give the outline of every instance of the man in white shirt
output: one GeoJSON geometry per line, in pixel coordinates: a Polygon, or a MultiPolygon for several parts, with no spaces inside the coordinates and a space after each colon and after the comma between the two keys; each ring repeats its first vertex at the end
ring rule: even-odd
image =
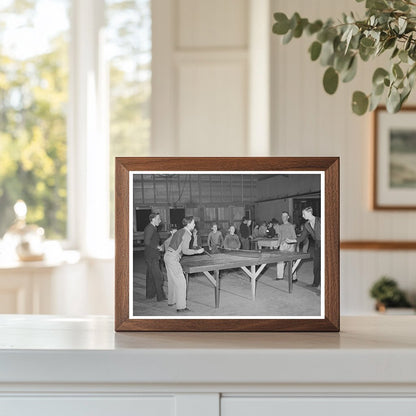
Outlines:
{"type": "MultiPolygon", "coordinates": [[[[296,240],[295,228],[293,224],[288,221],[290,217],[288,212],[285,211],[281,213],[282,223],[278,226],[277,230],[279,238],[279,248],[281,252],[294,252],[296,244],[294,243],[289,243],[285,240],[289,239],[292,240],[296,240]]],[[[280,261],[277,265],[277,280],[283,279],[284,275],[284,269],[285,263],[280,261]]],[[[297,280],[295,272],[292,279],[293,281],[297,280]]]]}
{"type": "Polygon", "coordinates": [[[186,281],[180,261],[182,255],[189,255],[202,254],[204,251],[203,247],[197,250],[189,248],[193,230],[195,226],[195,221],[193,216],[186,216],[182,222],[184,227],[173,235],[164,257],[164,259],[167,271],[168,283],[168,302],[169,306],[173,306],[176,303],[177,312],[185,312],[190,311],[186,305],[186,281]]]}

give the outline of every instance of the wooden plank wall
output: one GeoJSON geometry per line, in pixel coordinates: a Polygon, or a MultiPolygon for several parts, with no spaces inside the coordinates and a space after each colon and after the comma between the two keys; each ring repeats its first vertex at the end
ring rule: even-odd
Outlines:
{"type": "Polygon", "coordinates": [[[170,223],[169,208],[184,207],[186,215],[192,215],[196,218],[201,235],[208,234],[213,222],[217,222],[221,228],[226,229],[232,224],[239,224],[247,209],[251,209],[251,213],[254,217],[253,207],[257,196],[256,190],[257,179],[250,175],[223,175],[217,174],[213,175],[205,174],[196,175],[192,174],[173,175],[135,174],[133,181],[133,208],[149,208],[160,213],[163,221],[163,230],[168,229],[170,223]]]}

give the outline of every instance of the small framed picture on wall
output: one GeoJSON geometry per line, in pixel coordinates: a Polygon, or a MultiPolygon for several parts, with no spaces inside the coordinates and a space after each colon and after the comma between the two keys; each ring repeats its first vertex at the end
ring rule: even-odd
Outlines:
{"type": "Polygon", "coordinates": [[[376,109],[373,116],[374,132],[373,150],[374,160],[373,187],[373,208],[377,210],[411,210],[416,209],[416,107],[405,107],[397,114],[389,114],[384,106],[376,109]]]}

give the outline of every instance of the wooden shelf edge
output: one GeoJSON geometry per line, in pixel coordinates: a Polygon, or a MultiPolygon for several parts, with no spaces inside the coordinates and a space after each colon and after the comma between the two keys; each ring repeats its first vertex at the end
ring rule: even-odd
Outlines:
{"type": "Polygon", "coordinates": [[[416,250],[416,241],[388,241],[366,240],[359,240],[355,241],[340,241],[340,249],[343,250],[416,250]]]}

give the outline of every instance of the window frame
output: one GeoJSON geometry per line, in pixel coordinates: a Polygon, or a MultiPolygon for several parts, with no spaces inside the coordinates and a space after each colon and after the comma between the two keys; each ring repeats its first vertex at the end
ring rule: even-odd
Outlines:
{"type": "Polygon", "coordinates": [[[68,238],[65,246],[79,250],[83,256],[98,258],[111,258],[114,254],[114,240],[110,240],[109,229],[109,161],[108,72],[105,57],[105,0],[72,0],[71,15],[71,32],[70,53],[69,106],[67,130],[68,162],[68,215],[67,232],[68,238]]]}

